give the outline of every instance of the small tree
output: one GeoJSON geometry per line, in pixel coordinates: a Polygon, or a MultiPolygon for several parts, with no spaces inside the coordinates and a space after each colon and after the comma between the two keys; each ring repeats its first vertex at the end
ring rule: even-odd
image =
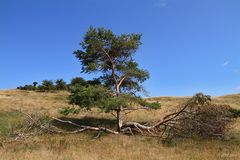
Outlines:
{"type": "Polygon", "coordinates": [[[86,85],[87,84],[86,80],[80,77],[76,77],[72,79],[70,83],[70,86],[82,85],[86,85]]]}
{"type": "Polygon", "coordinates": [[[36,88],[38,83],[39,82],[33,82],[33,86],[36,88]]]}
{"type": "Polygon", "coordinates": [[[65,81],[62,79],[57,79],[55,82],[56,85],[55,86],[56,89],[59,90],[66,90],[67,89],[67,85],[65,81]]]}
{"type": "Polygon", "coordinates": [[[42,88],[44,90],[54,90],[55,86],[54,88],[54,85],[53,81],[49,80],[43,80],[42,82],[42,86],[39,88],[42,88]]]}
{"type": "Polygon", "coordinates": [[[82,72],[87,73],[93,73],[98,72],[102,75],[97,79],[102,83],[77,87],[72,89],[69,103],[78,105],[82,108],[90,109],[95,106],[99,107],[102,111],[109,112],[116,112],[117,124],[118,133],[122,129],[124,117],[124,112],[127,110],[136,110],[137,108],[131,106],[133,105],[149,109],[148,107],[158,108],[161,106],[157,103],[151,104],[136,96],[136,92],[143,91],[142,84],[145,80],[149,78],[149,72],[139,68],[138,63],[134,59],[134,55],[141,44],[141,34],[129,34],[115,35],[111,30],[107,30],[103,28],[96,28],[90,27],[85,36],[83,41],[80,44],[82,49],[74,52],[74,55],[80,60],[82,67],[82,72]]]}

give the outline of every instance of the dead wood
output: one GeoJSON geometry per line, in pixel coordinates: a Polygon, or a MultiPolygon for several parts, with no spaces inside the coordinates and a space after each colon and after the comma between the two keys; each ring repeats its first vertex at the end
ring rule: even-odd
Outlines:
{"type": "Polygon", "coordinates": [[[211,99],[207,96],[200,93],[196,95],[183,105],[182,105],[180,110],[167,115],[160,121],[151,126],[142,125],[136,122],[128,122],[123,125],[123,128],[130,127],[134,131],[146,136],[155,136],[163,138],[184,137],[223,137],[225,133],[229,128],[229,123],[231,122],[231,118],[229,116],[229,112],[230,106],[224,105],[218,105],[211,103],[211,99]]]}

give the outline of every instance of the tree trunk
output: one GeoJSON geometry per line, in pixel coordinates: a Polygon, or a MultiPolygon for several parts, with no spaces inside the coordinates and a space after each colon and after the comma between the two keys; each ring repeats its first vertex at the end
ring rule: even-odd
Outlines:
{"type": "Polygon", "coordinates": [[[117,111],[117,131],[120,132],[121,132],[121,129],[123,125],[123,121],[124,115],[122,106],[120,106],[117,111]]]}
{"type": "MultiPolygon", "coordinates": [[[[124,119],[123,107],[121,106],[119,106],[117,110],[117,131],[120,132],[121,132],[121,129],[123,125],[123,117],[124,119]]],[[[117,97],[119,97],[120,93],[120,87],[117,83],[116,86],[117,97]]]]}

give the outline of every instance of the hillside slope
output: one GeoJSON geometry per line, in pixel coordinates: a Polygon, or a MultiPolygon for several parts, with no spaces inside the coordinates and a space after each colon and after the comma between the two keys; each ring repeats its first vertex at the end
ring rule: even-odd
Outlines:
{"type": "MultiPolygon", "coordinates": [[[[32,91],[12,90],[0,90],[0,110],[19,109],[24,109],[30,110],[32,109],[53,110],[59,107],[68,105],[67,102],[67,97],[69,93],[64,91],[52,92],[38,92],[32,91]]],[[[148,98],[149,101],[159,101],[162,105],[164,107],[168,107],[176,105],[183,103],[190,98],[188,97],[151,97],[153,98],[148,98]]],[[[236,108],[240,108],[240,94],[235,94],[231,95],[227,95],[218,97],[213,97],[213,102],[218,103],[222,103],[230,105],[232,107],[236,108]]]]}
{"type": "MultiPolygon", "coordinates": [[[[42,112],[57,116],[61,116],[58,112],[59,107],[68,106],[67,99],[69,93],[65,92],[45,93],[29,91],[9,90],[2,90],[0,93],[0,157],[5,160],[25,159],[34,160],[42,159],[63,160],[75,160],[79,159],[90,160],[118,160],[122,159],[137,160],[161,160],[165,159],[170,160],[175,160],[190,159],[195,160],[199,159],[204,160],[212,160],[227,159],[238,160],[240,156],[240,143],[239,139],[240,135],[240,119],[238,118],[232,127],[231,136],[224,141],[214,139],[208,140],[188,140],[178,141],[171,144],[163,144],[160,139],[150,137],[119,135],[121,136],[107,135],[103,134],[98,140],[94,139],[95,133],[83,133],[71,135],[58,135],[46,134],[26,139],[25,141],[17,141],[5,144],[1,143],[1,136],[6,136],[13,132],[14,128],[24,118],[17,112],[10,112],[14,110],[21,110],[28,113],[35,112],[42,112]]],[[[179,104],[184,103],[189,97],[158,97],[147,99],[150,101],[159,101],[162,105],[162,109],[151,111],[146,111],[140,110],[126,115],[126,121],[136,120],[140,122],[147,122],[154,123],[169,112],[176,109],[179,104]]],[[[103,113],[96,110],[86,112],[81,111],[79,115],[71,115],[67,117],[76,120],[84,119],[88,121],[93,120],[102,123],[113,123],[114,117],[110,114],[103,113]]],[[[240,94],[235,95],[230,95],[214,98],[213,102],[228,104],[235,108],[239,108],[240,100],[240,94]]]]}
{"type": "MultiPolygon", "coordinates": [[[[34,111],[36,112],[40,111],[43,112],[47,112],[54,115],[59,113],[58,112],[59,108],[68,106],[68,103],[67,98],[69,94],[69,93],[65,91],[55,92],[37,92],[33,91],[11,90],[0,90],[0,109],[1,111],[5,111],[20,110],[30,112],[34,111]]],[[[151,97],[153,98],[148,98],[149,101],[157,101],[161,103],[162,107],[162,109],[151,114],[156,114],[157,118],[161,113],[170,111],[174,109],[178,109],[176,107],[185,102],[190,98],[188,97],[151,97]]],[[[215,97],[213,98],[213,102],[217,103],[221,103],[230,105],[231,107],[240,109],[240,94],[236,94],[232,95],[228,95],[219,97],[215,97]]],[[[141,113],[143,114],[147,111],[139,111],[138,113],[141,118],[141,113]]],[[[149,117],[153,118],[152,116],[149,117]]],[[[143,117],[145,117],[144,114],[143,117]]],[[[136,116],[138,115],[133,115],[136,116]]]]}
{"type": "Polygon", "coordinates": [[[38,92],[32,91],[12,90],[0,90],[0,110],[7,111],[13,110],[32,111],[48,111],[51,113],[57,113],[55,112],[59,109],[58,108],[68,105],[67,102],[67,97],[69,93],[67,92],[51,92],[53,93],[47,92],[38,92]]]}
{"type": "MultiPolygon", "coordinates": [[[[47,113],[51,115],[58,116],[62,116],[58,112],[59,108],[65,107],[69,105],[67,99],[69,93],[65,91],[55,92],[37,92],[33,91],[11,90],[0,90],[0,111],[7,111],[20,110],[26,112],[38,112],[47,113]]],[[[157,101],[161,103],[161,109],[159,110],[149,111],[141,110],[131,113],[126,116],[126,120],[136,120],[144,122],[146,121],[154,123],[160,119],[165,115],[170,112],[177,109],[179,105],[187,101],[190,97],[154,97],[152,98],[148,98],[149,101],[157,101]]],[[[240,109],[240,93],[235,95],[229,95],[218,97],[213,98],[213,102],[218,103],[222,103],[230,105],[232,107],[240,109]]],[[[97,110],[91,111],[81,111],[79,115],[70,115],[73,117],[86,117],[110,118],[110,119],[115,118],[110,114],[106,114],[101,112],[97,110]]]]}

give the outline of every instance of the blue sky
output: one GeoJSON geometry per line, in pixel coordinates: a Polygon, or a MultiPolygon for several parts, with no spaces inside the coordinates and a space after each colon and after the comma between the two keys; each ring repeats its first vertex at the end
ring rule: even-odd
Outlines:
{"type": "Polygon", "coordinates": [[[80,73],[81,66],[72,53],[74,50],[79,49],[79,43],[89,26],[111,28],[116,34],[127,33],[143,33],[142,45],[136,55],[136,59],[142,68],[148,69],[152,77],[143,84],[151,96],[173,95],[178,96],[189,96],[200,91],[214,96],[240,92],[240,0],[20,0],[0,0],[0,89],[10,89],[22,85],[45,79],[52,79],[63,78],[67,81],[76,76],[81,76],[89,79],[95,76],[84,75],[80,73]]]}

